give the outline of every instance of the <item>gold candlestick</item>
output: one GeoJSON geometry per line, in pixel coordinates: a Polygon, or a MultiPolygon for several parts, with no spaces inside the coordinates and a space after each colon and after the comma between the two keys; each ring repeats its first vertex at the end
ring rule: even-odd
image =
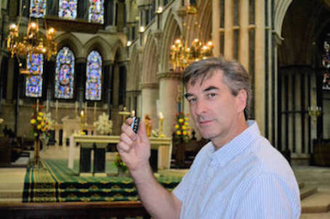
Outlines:
{"type": "Polygon", "coordinates": [[[162,113],[160,111],[159,116],[159,138],[164,138],[165,136],[163,132],[163,126],[164,118],[162,113]]]}

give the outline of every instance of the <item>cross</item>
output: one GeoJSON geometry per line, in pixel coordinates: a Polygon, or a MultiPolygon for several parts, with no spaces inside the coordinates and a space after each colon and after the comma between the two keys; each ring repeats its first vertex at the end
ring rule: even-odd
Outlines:
{"type": "Polygon", "coordinates": [[[120,115],[124,116],[123,117],[123,125],[125,123],[126,119],[126,117],[130,115],[131,113],[127,111],[126,112],[126,107],[123,107],[123,111],[120,111],[119,114],[120,115]]]}

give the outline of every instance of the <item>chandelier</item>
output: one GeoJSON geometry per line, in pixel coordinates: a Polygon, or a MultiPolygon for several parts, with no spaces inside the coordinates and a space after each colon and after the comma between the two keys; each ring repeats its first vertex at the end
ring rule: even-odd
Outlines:
{"type": "MultiPolygon", "coordinates": [[[[213,56],[213,45],[212,41],[204,42],[201,39],[201,37],[195,37],[189,46],[187,37],[185,35],[186,30],[191,29],[187,25],[184,20],[186,15],[197,15],[197,9],[193,6],[189,6],[183,9],[183,13],[181,12],[183,19],[183,35],[179,38],[175,40],[170,49],[170,61],[172,65],[173,70],[177,71],[181,71],[187,67],[190,63],[213,56]]],[[[194,23],[197,28],[196,32],[200,33],[200,24],[197,22],[194,23]]]]}
{"type": "MultiPolygon", "coordinates": [[[[20,35],[19,26],[20,25],[12,24],[9,27],[9,34],[7,40],[7,48],[11,53],[11,57],[14,57],[15,54],[17,58],[20,56],[32,57],[32,54],[43,54],[49,61],[52,55],[56,55],[57,51],[57,44],[54,39],[56,32],[54,28],[49,28],[46,32],[45,36],[39,32],[39,26],[37,22],[29,22],[27,29],[26,35],[20,35]]],[[[23,66],[19,62],[20,67],[23,66]]],[[[23,71],[22,72],[27,73],[23,71]]]]}

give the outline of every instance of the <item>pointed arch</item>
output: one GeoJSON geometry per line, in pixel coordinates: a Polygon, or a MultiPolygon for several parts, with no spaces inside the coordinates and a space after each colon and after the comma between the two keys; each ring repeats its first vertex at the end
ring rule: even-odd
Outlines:
{"type": "Polygon", "coordinates": [[[87,41],[84,47],[85,54],[84,52],[83,57],[87,57],[92,50],[97,50],[103,58],[103,60],[110,60],[112,56],[113,58],[112,52],[113,50],[110,44],[103,38],[99,36],[96,36],[87,41]]]}
{"type": "Polygon", "coordinates": [[[139,85],[141,81],[140,66],[141,66],[139,60],[139,54],[138,49],[136,44],[134,44],[134,46],[132,50],[131,61],[129,69],[129,71],[131,74],[129,78],[127,80],[127,87],[131,89],[132,90],[139,90],[139,85]]]}
{"type": "Polygon", "coordinates": [[[159,71],[161,72],[165,72],[169,71],[169,61],[170,47],[174,41],[174,40],[180,36],[181,36],[181,32],[180,27],[172,12],[170,12],[165,23],[164,33],[163,40],[162,48],[161,49],[162,53],[160,53],[160,61],[161,65],[159,71]]]}
{"type": "Polygon", "coordinates": [[[76,36],[71,33],[65,33],[61,35],[60,35],[55,39],[58,44],[57,49],[58,47],[58,51],[65,46],[69,47],[72,51],[76,58],[82,57],[86,57],[87,56],[83,56],[82,50],[83,46],[81,42],[76,36]]]}
{"type": "Polygon", "coordinates": [[[283,1],[276,1],[275,6],[275,22],[274,20],[275,27],[275,31],[277,35],[281,40],[282,36],[282,29],[283,21],[289,7],[292,2],[292,0],[285,0],[283,1]]]}
{"type": "Polygon", "coordinates": [[[125,47],[122,42],[122,41],[118,39],[118,40],[113,43],[112,48],[112,55],[111,53],[112,57],[109,59],[113,60],[120,61],[125,61],[127,56],[126,55],[125,47]]]}
{"type": "Polygon", "coordinates": [[[147,36],[147,39],[143,57],[142,64],[142,77],[141,82],[144,83],[158,83],[157,79],[158,63],[159,63],[155,40],[150,32],[149,32],[147,36]]]}

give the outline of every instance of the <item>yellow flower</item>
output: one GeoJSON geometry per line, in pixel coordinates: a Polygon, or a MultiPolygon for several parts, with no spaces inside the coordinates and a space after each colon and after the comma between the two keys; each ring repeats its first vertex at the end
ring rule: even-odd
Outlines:
{"type": "Polygon", "coordinates": [[[44,113],[40,112],[37,114],[42,117],[44,115],[42,114],[44,113]]]}
{"type": "Polygon", "coordinates": [[[36,120],[35,119],[31,119],[30,122],[33,126],[36,122],[36,120]]]}
{"type": "Polygon", "coordinates": [[[177,124],[175,126],[176,129],[179,129],[180,126],[177,124]]]}
{"type": "Polygon", "coordinates": [[[41,129],[41,125],[39,125],[41,124],[37,125],[37,129],[40,130],[41,129]]]}
{"type": "Polygon", "coordinates": [[[188,119],[189,118],[185,117],[184,120],[188,121],[188,119]]]}
{"type": "Polygon", "coordinates": [[[181,131],[178,130],[176,133],[177,135],[181,135],[181,131]]]}
{"type": "Polygon", "coordinates": [[[183,119],[179,119],[179,123],[183,123],[184,120],[183,119]]]}
{"type": "Polygon", "coordinates": [[[183,135],[187,135],[187,131],[183,131],[183,135]]]}
{"type": "Polygon", "coordinates": [[[183,124],[182,129],[185,130],[186,128],[185,124],[184,126],[183,124]]]}
{"type": "Polygon", "coordinates": [[[184,125],[187,126],[189,125],[188,122],[185,122],[184,125]]]}
{"type": "Polygon", "coordinates": [[[43,120],[42,119],[42,117],[38,116],[37,119],[39,121],[43,120]]]}
{"type": "Polygon", "coordinates": [[[43,122],[42,120],[41,125],[44,126],[45,124],[44,120],[43,122]]]}

